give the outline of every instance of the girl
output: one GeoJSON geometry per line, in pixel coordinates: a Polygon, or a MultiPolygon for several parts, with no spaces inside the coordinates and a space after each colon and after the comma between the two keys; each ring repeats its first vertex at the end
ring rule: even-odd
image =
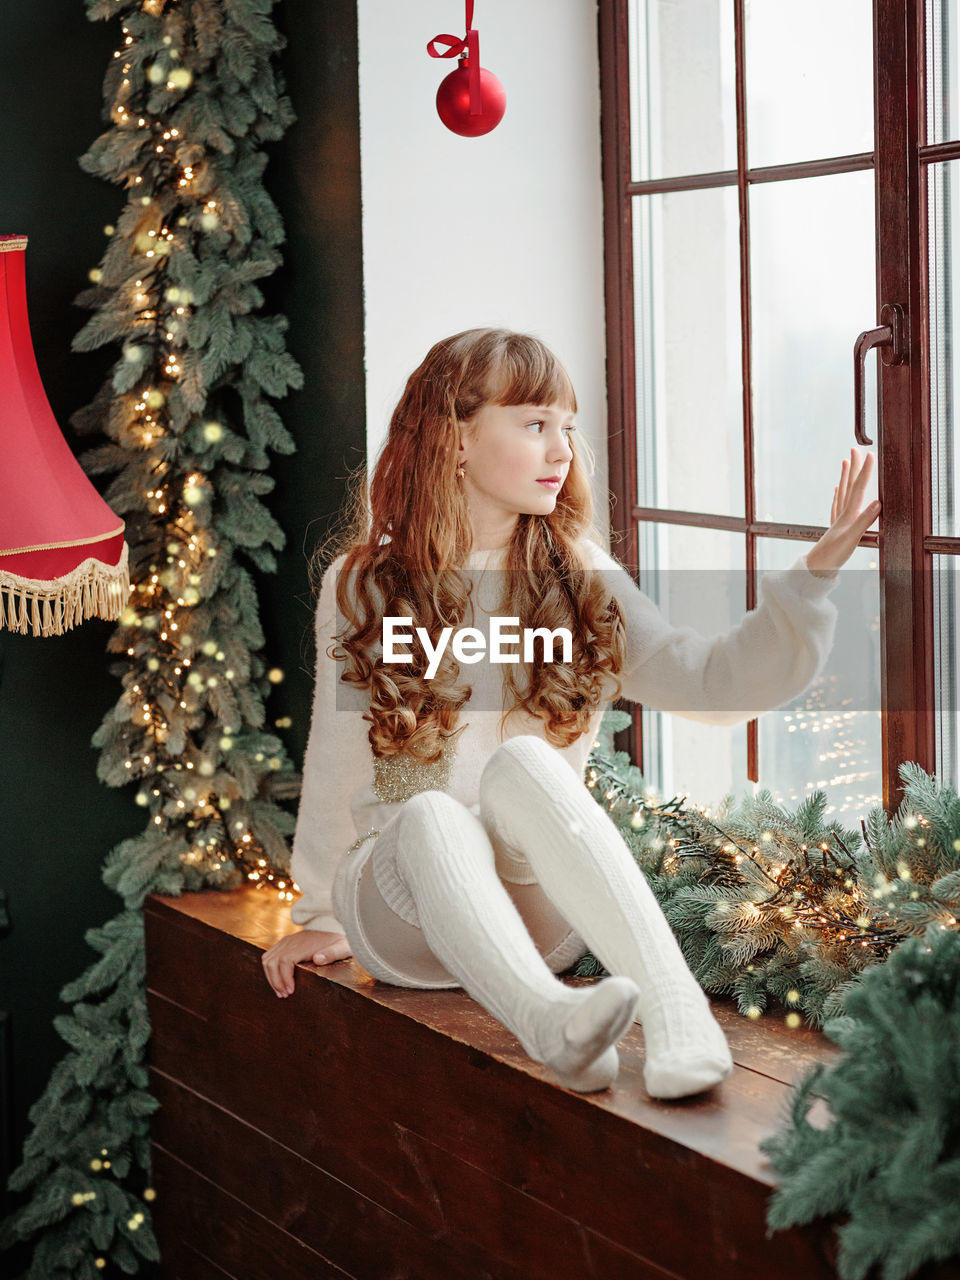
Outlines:
{"type": "Polygon", "coordinates": [[[790,570],[764,576],[761,604],[728,633],[711,639],[671,625],[593,537],[590,487],[575,440],[576,398],[565,368],[538,339],[499,329],[474,329],[438,342],[408,380],[373,475],[368,505],[357,495],[351,537],[323,576],[316,617],[318,653],[315,693],[291,872],[303,892],[290,913],[299,928],[264,953],[265,976],[279,997],[292,994],[297,962],[332,963],[352,955],[379,981],[417,988],[463,988],[515,1034],[527,1054],[548,1066],[562,1085],[584,1092],[607,1088],[618,1074],[617,1041],[638,1016],[645,1040],[644,1084],[652,1097],[677,1098],[710,1088],[733,1070],[728,1044],[647,883],[618,831],[582,783],[585,763],[606,703],[620,696],[711,723],[734,724],[799,695],[816,675],[831,648],[837,612],[827,593],[880,506],[860,510],[873,459],[844,461],[827,532],[790,570]],[[532,660],[492,662],[476,651],[498,617],[527,628],[569,628],[573,651],[556,662],[535,645],[532,660]],[[557,978],[590,948],[611,975],[588,987],[570,988],[557,978]],[[398,619],[410,638],[398,663],[383,643],[385,618],[398,619]],[[438,662],[439,639],[471,624],[473,647],[446,645],[438,662]]]}

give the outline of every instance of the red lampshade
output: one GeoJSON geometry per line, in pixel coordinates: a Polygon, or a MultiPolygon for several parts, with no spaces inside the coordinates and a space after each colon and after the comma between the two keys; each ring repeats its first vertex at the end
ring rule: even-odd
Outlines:
{"type": "Polygon", "coordinates": [[[129,596],[128,550],[123,537],[124,524],[102,499],[72,453],[58,427],[41,382],[30,335],[25,288],[25,236],[0,236],[0,628],[37,635],[61,634],[89,617],[117,620],[129,596]]]}

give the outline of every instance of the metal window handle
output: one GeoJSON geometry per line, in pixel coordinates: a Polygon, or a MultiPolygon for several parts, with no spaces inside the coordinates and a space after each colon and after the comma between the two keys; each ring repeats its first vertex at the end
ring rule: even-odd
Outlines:
{"type": "Polygon", "coordinates": [[[867,438],[865,432],[865,409],[864,405],[865,361],[867,352],[874,347],[881,347],[881,360],[888,365],[902,365],[906,359],[904,342],[905,326],[905,308],[900,304],[885,303],[881,308],[880,314],[881,326],[861,333],[856,340],[854,346],[855,432],[856,443],[870,446],[874,442],[867,438]]]}

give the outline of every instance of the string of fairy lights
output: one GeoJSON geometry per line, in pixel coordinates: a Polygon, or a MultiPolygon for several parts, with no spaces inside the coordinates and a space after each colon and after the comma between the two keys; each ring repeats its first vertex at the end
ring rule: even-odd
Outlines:
{"type": "MultiPolygon", "coordinates": [[[[144,373],[128,396],[124,442],[142,450],[148,461],[143,510],[157,530],[157,550],[138,581],[119,625],[126,630],[125,656],[136,660],[125,677],[123,698],[136,733],[124,768],[141,783],[136,803],[151,810],[151,824],[166,834],[180,828],[191,834],[182,864],[217,873],[239,863],[249,882],[274,889],[282,901],[293,901],[297,885],[271,867],[228,780],[218,777],[218,763],[235,748],[239,717],[233,697],[218,692],[246,671],[243,655],[227,639],[195,641],[193,612],[216,581],[219,549],[206,520],[215,495],[210,478],[195,464],[185,470],[177,466],[168,409],[170,393],[184,375],[183,349],[194,300],[190,290],[168,281],[168,263],[182,236],[226,230],[215,188],[216,170],[199,143],[192,142],[168,117],[195,79],[176,44],[189,28],[180,21],[162,35],[163,54],[151,57],[126,19],[122,25],[122,45],[112,55],[122,66],[109,116],[118,131],[147,133],[153,139],[139,173],[128,178],[129,208],[141,214],[131,250],[143,260],[131,284],[118,286],[115,307],[124,301],[135,315],[133,337],[124,344],[123,358],[144,373]],[[228,729],[202,750],[190,734],[204,727],[209,700],[226,709],[228,729]],[[169,109],[157,114],[146,109],[133,69],[142,70],[149,86],[163,86],[169,95],[169,109]],[[168,748],[174,714],[182,724],[172,750],[168,748]],[[143,186],[163,196],[136,193],[143,186]]],[[[221,421],[204,421],[199,436],[213,446],[227,434],[221,421]]],[[[169,0],[144,0],[139,12],[163,19],[169,0]]],[[[282,760],[257,751],[252,759],[276,771],[282,760]]],[[[283,671],[275,667],[266,674],[274,685],[283,679],[283,671]]],[[[98,284],[104,273],[97,267],[88,274],[98,284]]]]}
{"type": "MultiPolygon", "coordinates": [[[[617,776],[615,762],[596,751],[591,757],[585,785],[601,794],[601,801],[611,815],[619,804],[632,807],[631,828],[639,832],[650,821],[657,823],[657,834],[648,842],[653,851],[667,850],[660,865],[663,874],[677,874],[689,864],[698,872],[698,882],[738,890],[738,899],[718,903],[715,910],[730,928],[753,928],[767,936],[784,938],[790,930],[820,943],[837,961],[858,970],[866,962],[881,961],[907,936],[894,908],[898,902],[925,900],[941,929],[957,929],[957,916],[945,905],[935,902],[928,887],[915,885],[908,862],[898,859],[896,877],[877,872],[872,889],[862,883],[856,860],[838,832],[812,846],[781,832],[762,831],[759,845],[736,837],[711,818],[705,806],[686,806],[679,798],[659,804],[654,796],[639,797],[617,776]]],[[[902,824],[918,850],[925,846],[929,821],[920,815],[908,815],[902,824]]],[[[860,820],[866,843],[867,825],[860,820]]]]}
{"type": "MultiPolygon", "coordinates": [[[[121,65],[109,118],[120,133],[142,132],[153,139],[141,172],[129,178],[125,225],[139,213],[131,251],[141,259],[133,281],[116,287],[112,306],[126,305],[134,317],[132,337],[124,344],[123,359],[143,374],[125,400],[124,444],[141,450],[147,462],[142,511],[156,532],[157,549],[134,586],[114,641],[133,662],[123,681],[122,703],[128,708],[135,736],[123,768],[140,783],[136,803],[151,810],[151,826],[165,834],[190,833],[181,864],[217,873],[239,863],[248,880],[292,902],[297,888],[289,876],[274,872],[227,780],[218,781],[218,763],[235,748],[241,718],[228,686],[239,675],[247,676],[246,653],[228,637],[194,639],[202,623],[193,614],[217,583],[220,552],[206,520],[214,495],[210,479],[197,465],[178,470],[169,414],[170,391],[184,378],[183,349],[194,300],[190,290],[167,281],[168,265],[181,236],[227,230],[215,191],[216,171],[203,149],[167,120],[169,112],[153,113],[133,101],[143,96],[132,72],[150,55],[124,20],[121,46],[112,56],[121,65]],[[205,701],[219,701],[228,729],[201,750],[190,734],[206,725],[205,701]],[[137,188],[163,192],[163,197],[140,193],[137,188]]],[[[163,53],[143,68],[147,85],[166,89],[171,111],[195,80],[176,44],[191,28],[180,20],[162,35],[163,53]]],[[[158,20],[178,8],[177,0],[143,0],[139,12],[158,20]]],[[[202,424],[199,435],[207,445],[217,445],[227,433],[222,423],[213,419],[202,424]]],[[[111,1151],[103,1146],[87,1162],[93,1176],[112,1169],[111,1151]]],[[[99,1194],[88,1185],[70,1195],[72,1205],[80,1208],[99,1194]]],[[[283,766],[280,758],[256,751],[254,761],[276,771],[283,766]]],[[[135,1209],[125,1221],[132,1233],[146,1224],[146,1213],[135,1209]]],[[[273,667],[266,675],[273,685],[284,679],[282,670],[273,667]]],[[[98,266],[88,274],[99,285],[104,273],[98,266]]],[[[155,1187],[142,1191],[143,1201],[156,1200],[155,1187]]],[[[95,1256],[94,1267],[104,1269],[108,1258],[95,1256]]],[[[108,224],[103,231],[112,238],[117,228],[108,224]]],[[[285,716],[276,727],[291,724],[285,716]]]]}

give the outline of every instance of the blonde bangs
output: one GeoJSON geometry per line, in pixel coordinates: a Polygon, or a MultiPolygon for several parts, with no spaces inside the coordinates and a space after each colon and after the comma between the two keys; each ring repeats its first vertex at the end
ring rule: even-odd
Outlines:
{"type": "Polygon", "coordinates": [[[556,404],[570,412],[576,413],[578,409],[576,397],[571,379],[565,368],[553,353],[537,339],[527,335],[513,334],[493,353],[485,391],[490,401],[504,406],[525,404],[544,405],[556,404]]]}

